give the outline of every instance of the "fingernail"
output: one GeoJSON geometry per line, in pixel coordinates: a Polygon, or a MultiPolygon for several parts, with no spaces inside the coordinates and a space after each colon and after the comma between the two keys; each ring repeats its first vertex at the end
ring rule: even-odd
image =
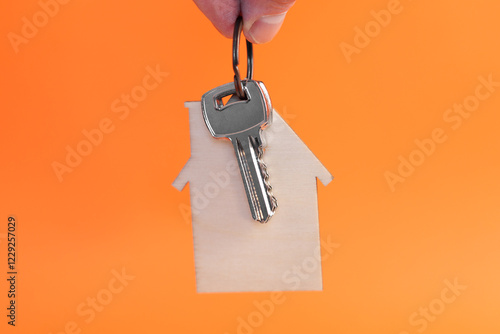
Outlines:
{"type": "Polygon", "coordinates": [[[279,30],[284,20],[286,13],[280,14],[263,16],[256,20],[247,31],[248,37],[250,37],[254,42],[259,44],[266,43],[272,40],[279,30]]]}

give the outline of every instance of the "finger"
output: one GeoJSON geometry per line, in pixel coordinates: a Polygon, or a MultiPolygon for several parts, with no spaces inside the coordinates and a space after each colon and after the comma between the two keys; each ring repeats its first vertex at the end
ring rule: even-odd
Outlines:
{"type": "Polygon", "coordinates": [[[294,4],[296,0],[242,0],[241,3],[244,26],[243,30],[247,39],[253,43],[266,43],[273,39],[281,27],[287,12],[294,4]]]}
{"type": "Polygon", "coordinates": [[[240,0],[193,0],[198,7],[213,24],[220,33],[229,38],[232,37],[235,22],[240,13],[240,0]]]}

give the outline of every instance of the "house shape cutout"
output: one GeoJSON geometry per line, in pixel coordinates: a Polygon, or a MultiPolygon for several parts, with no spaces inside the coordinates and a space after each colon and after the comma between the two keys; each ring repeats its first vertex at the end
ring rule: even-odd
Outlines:
{"type": "Polygon", "coordinates": [[[191,156],[172,185],[181,192],[189,181],[195,260],[197,292],[234,292],[302,290],[322,290],[322,285],[317,188],[317,178],[326,186],[334,178],[277,112],[273,112],[272,124],[263,131],[263,139],[267,145],[262,159],[267,165],[273,191],[279,205],[273,217],[264,225],[252,219],[233,146],[228,140],[212,138],[203,119],[200,102],[186,102],[184,106],[189,109],[191,156]]]}

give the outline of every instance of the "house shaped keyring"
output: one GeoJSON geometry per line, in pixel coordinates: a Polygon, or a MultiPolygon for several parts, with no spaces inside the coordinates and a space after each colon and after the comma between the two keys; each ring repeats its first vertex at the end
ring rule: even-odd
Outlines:
{"type": "Polygon", "coordinates": [[[317,188],[317,178],[326,187],[334,178],[275,110],[273,123],[266,131],[266,162],[272,179],[274,195],[279,199],[279,209],[268,224],[257,223],[251,218],[243,185],[233,149],[227,141],[214,139],[207,130],[202,115],[200,102],[186,102],[185,106],[189,109],[189,118],[191,153],[189,160],[173,183],[174,187],[181,191],[189,181],[189,185],[195,257],[196,283],[198,292],[228,292],[306,290],[322,290],[322,286],[317,188]],[[316,259],[317,263],[306,264],[310,258],[316,259]]]}

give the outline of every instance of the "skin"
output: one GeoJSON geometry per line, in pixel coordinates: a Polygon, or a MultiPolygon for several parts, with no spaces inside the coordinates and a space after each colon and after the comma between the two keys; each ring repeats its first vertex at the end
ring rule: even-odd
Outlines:
{"type": "Polygon", "coordinates": [[[257,44],[267,43],[273,39],[280,29],[287,12],[293,5],[296,0],[193,0],[199,8],[214,25],[219,32],[228,38],[232,37],[235,21],[241,12],[243,19],[243,31],[247,39],[251,42],[257,44]]]}

